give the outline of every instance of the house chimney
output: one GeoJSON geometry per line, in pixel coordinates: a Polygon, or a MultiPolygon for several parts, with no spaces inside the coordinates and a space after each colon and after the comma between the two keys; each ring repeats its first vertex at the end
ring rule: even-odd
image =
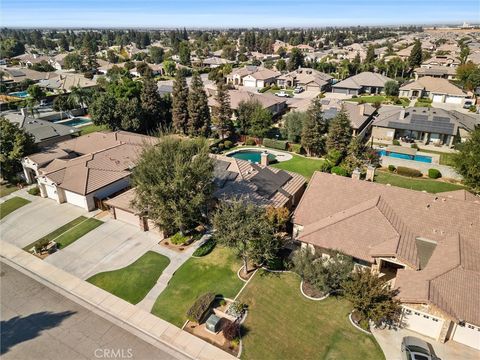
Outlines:
{"type": "Polygon", "coordinates": [[[269,164],[268,154],[267,151],[265,151],[261,153],[261,165],[266,166],[270,165],[269,164]]]}
{"type": "Polygon", "coordinates": [[[370,165],[367,168],[366,176],[366,180],[369,181],[373,182],[374,181],[375,171],[375,167],[370,165]]]}
{"type": "Polygon", "coordinates": [[[360,176],[361,174],[359,169],[357,168],[356,167],[352,173],[352,179],[359,180],[360,180],[360,176]]]}

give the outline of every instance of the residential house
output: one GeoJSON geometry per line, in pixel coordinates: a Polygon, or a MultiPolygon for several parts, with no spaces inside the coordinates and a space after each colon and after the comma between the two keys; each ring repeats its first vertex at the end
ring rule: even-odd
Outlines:
{"type": "Polygon", "coordinates": [[[397,56],[403,60],[405,61],[406,59],[407,61],[410,56],[411,52],[413,49],[413,45],[412,45],[405,48],[398,51],[397,50],[396,56],[397,56]]]}
{"type": "Polygon", "coordinates": [[[333,79],[333,77],[325,73],[309,68],[300,68],[292,72],[282,75],[277,78],[277,83],[278,87],[289,88],[302,86],[305,90],[311,90],[320,92],[329,90],[333,79]]]}
{"type": "Polygon", "coordinates": [[[458,139],[462,142],[469,138],[470,132],[480,125],[480,115],[476,114],[469,115],[454,110],[450,111],[439,108],[412,107],[404,109],[392,106],[390,107],[381,108],[372,125],[372,135],[373,141],[386,141],[390,142],[395,139],[399,139],[407,137],[416,141],[421,144],[432,144],[441,147],[452,147],[458,139]]]}
{"type": "Polygon", "coordinates": [[[36,82],[49,76],[50,73],[41,72],[34,70],[26,68],[11,68],[8,67],[0,69],[4,72],[3,82],[13,82],[18,83],[23,81],[27,79],[30,79],[36,82]]]}
{"type": "Polygon", "coordinates": [[[65,69],[64,66],[64,60],[68,53],[61,53],[63,54],[58,54],[53,57],[49,59],[49,63],[57,70],[71,70],[69,69],[65,69]]]}
{"type": "Polygon", "coordinates": [[[377,110],[370,104],[362,104],[345,101],[337,102],[325,101],[321,99],[324,117],[328,121],[332,119],[343,109],[347,114],[350,121],[353,136],[358,136],[361,138],[365,137],[369,132],[377,110]]]}
{"type": "Polygon", "coordinates": [[[222,65],[235,63],[232,61],[226,59],[215,57],[211,57],[203,60],[202,61],[202,65],[206,67],[215,68],[220,66],[222,65]]]}
{"type": "Polygon", "coordinates": [[[242,83],[244,87],[257,88],[262,88],[268,86],[274,85],[276,83],[276,79],[282,74],[280,72],[264,68],[260,68],[256,71],[251,73],[243,77],[242,83]]]}
{"type": "Polygon", "coordinates": [[[423,98],[428,98],[432,100],[432,102],[455,104],[462,105],[468,96],[464,91],[446,79],[429,76],[424,76],[406,83],[400,87],[400,96],[410,98],[408,99],[423,98]]]}
{"type": "Polygon", "coordinates": [[[226,79],[228,84],[237,85],[243,85],[243,80],[246,76],[258,71],[259,67],[255,66],[244,66],[246,67],[238,68],[234,68],[231,73],[226,76],[226,79]]]}
{"type": "Polygon", "coordinates": [[[300,44],[293,47],[299,49],[302,53],[306,54],[309,53],[313,53],[315,50],[315,48],[307,44],[300,44]]]}
{"type": "Polygon", "coordinates": [[[59,203],[69,203],[83,208],[90,211],[102,205],[103,200],[129,187],[131,173],[145,143],[154,143],[157,138],[121,131],[107,133],[97,132],[60,142],[37,153],[25,157],[22,161],[24,171],[28,184],[36,180],[42,197],[53,199],[59,203]]]}
{"type": "Polygon", "coordinates": [[[450,55],[437,55],[423,62],[422,65],[437,66],[456,67],[460,65],[460,60],[454,56],[450,55]]]}
{"type": "Polygon", "coordinates": [[[369,94],[378,94],[383,92],[385,83],[388,81],[392,81],[393,80],[381,74],[370,72],[363,72],[356,75],[350,77],[333,85],[332,90],[333,93],[339,93],[349,95],[358,95],[366,93],[369,94]]]}
{"type": "Polygon", "coordinates": [[[426,76],[442,78],[450,80],[454,80],[456,77],[456,69],[451,67],[428,65],[430,66],[424,66],[414,69],[415,80],[418,80],[418,78],[426,76]]]}
{"type": "Polygon", "coordinates": [[[38,86],[43,88],[48,91],[60,93],[70,92],[72,88],[76,87],[85,88],[92,87],[96,86],[96,80],[87,78],[82,74],[50,74],[46,78],[39,81],[38,86]]]}
{"type": "Polygon", "coordinates": [[[303,247],[327,257],[336,249],[352,257],[357,268],[369,269],[399,291],[398,297],[402,305],[402,323],[406,328],[442,342],[451,340],[480,350],[480,309],[478,302],[480,291],[480,244],[478,237],[480,233],[480,198],[461,190],[446,193],[432,194],[324,173],[316,172],[310,181],[303,197],[293,215],[294,237],[303,247]]]}
{"type": "Polygon", "coordinates": [[[21,65],[28,68],[35,64],[39,63],[43,61],[49,62],[50,58],[46,56],[42,55],[32,54],[27,53],[25,54],[19,55],[13,58],[13,59],[17,59],[21,65]]]}

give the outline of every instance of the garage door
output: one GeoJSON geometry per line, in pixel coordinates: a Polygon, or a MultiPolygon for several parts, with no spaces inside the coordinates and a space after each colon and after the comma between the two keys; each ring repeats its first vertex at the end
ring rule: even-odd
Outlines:
{"type": "Polygon", "coordinates": [[[243,84],[246,87],[256,87],[256,81],[254,80],[250,80],[244,79],[243,84]]]}
{"type": "Polygon", "coordinates": [[[445,103],[456,104],[461,104],[463,99],[462,97],[448,96],[447,95],[445,103]]]}
{"type": "Polygon", "coordinates": [[[138,216],[135,215],[126,211],[116,208],[115,211],[116,219],[136,226],[139,226],[139,220],[138,216]]]}
{"type": "Polygon", "coordinates": [[[455,327],[453,335],[452,340],[474,348],[480,350],[480,327],[476,326],[466,323],[465,326],[455,325],[455,327]]]}
{"type": "Polygon", "coordinates": [[[435,102],[443,102],[443,95],[433,95],[432,101],[435,102]]]}
{"type": "Polygon", "coordinates": [[[48,199],[49,198],[56,200],[58,200],[58,197],[56,189],[54,186],[46,185],[45,186],[48,199]]]}
{"type": "Polygon", "coordinates": [[[403,322],[405,327],[411,330],[432,338],[437,339],[440,334],[444,321],[444,320],[416,310],[404,307],[403,316],[403,322]]]}
{"type": "Polygon", "coordinates": [[[349,90],[345,88],[333,88],[332,91],[333,93],[348,94],[349,94],[349,90]]]}

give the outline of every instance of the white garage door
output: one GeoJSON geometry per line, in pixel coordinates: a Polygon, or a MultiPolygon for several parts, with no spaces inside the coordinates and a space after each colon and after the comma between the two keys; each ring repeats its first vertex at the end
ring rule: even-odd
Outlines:
{"type": "Polygon", "coordinates": [[[403,315],[403,320],[405,327],[411,330],[432,338],[437,339],[440,334],[444,321],[444,320],[416,310],[404,307],[403,315]]]}
{"type": "Polygon", "coordinates": [[[456,104],[461,104],[463,99],[462,97],[448,96],[447,95],[445,103],[456,104]]]}
{"type": "Polygon", "coordinates": [[[480,350],[480,327],[476,326],[466,323],[465,326],[455,325],[455,327],[453,335],[452,340],[474,348],[480,350]]]}
{"type": "Polygon", "coordinates": [[[54,186],[46,185],[45,186],[47,194],[47,197],[56,200],[58,200],[58,197],[56,189],[54,186]]]}
{"type": "Polygon", "coordinates": [[[139,226],[139,217],[133,214],[123,210],[117,208],[115,209],[115,213],[117,220],[118,220],[134,225],[139,226]]]}
{"type": "Polygon", "coordinates": [[[443,95],[433,95],[432,101],[435,102],[443,102],[443,95]]]}
{"type": "Polygon", "coordinates": [[[256,81],[254,80],[244,79],[243,84],[246,87],[256,87],[256,81]]]}

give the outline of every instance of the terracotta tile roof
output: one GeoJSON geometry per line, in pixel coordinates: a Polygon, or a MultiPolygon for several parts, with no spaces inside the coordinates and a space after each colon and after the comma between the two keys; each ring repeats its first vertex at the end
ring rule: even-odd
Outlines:
{"type": "Polygon", "coordinates": [[[105,202],[107,205],[112,207],[117,208],[133,213],[135,213],[135,210],[134,210],[132,205],[131,204],[135,197],[135,188],[132,188],[118,195],[113,198],[110,199],[105,202]]]}
{"type": "Polygon", "coordinates": [[[332,86],[332,87],[337,88],[341,88],[360,89],[363,87],[367,87],[371,86],[376,87],[384,87],[385,82],[393,80],[381,74],[370,72],[363,72],[356,75],[350,77],[332,86]]]}
{"type": "Polygon", "coordinates": [[[461,96],[468,96],[460,88],[454,85],[446,79],[442,78],[437,78],[429,76],[424,76],[416,80],[409,82],[404,85],[400,87],[400,91],[405,90],[424,90],[429,92],[461,96]]]}

